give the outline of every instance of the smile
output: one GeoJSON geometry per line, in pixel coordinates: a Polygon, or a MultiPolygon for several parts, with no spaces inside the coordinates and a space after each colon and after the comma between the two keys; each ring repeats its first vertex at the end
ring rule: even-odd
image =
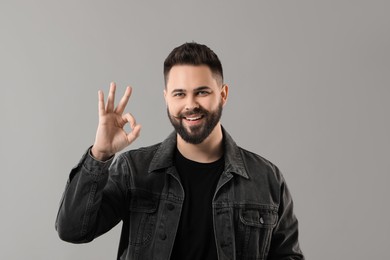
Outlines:
{"type": "Polygon", "coordinates": [[[203,115],[200,116],[186,117],[183,118],[189,121],[195,121],[199,120],[203,118],[203,115]]]}

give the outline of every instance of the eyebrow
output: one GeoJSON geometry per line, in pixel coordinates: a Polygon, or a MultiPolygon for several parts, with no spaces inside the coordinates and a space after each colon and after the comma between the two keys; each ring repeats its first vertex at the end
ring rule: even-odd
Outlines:
{"type": "MultiPolygon", "coordinates": [[[[196,92],[204,90],[211,90],[211,88],[207,86],[201,86],[196,88],[192,91],[195,92],[196,92]]],[[[175,89],[171,92],[172,94],[177,93],[183,93],[188,92],[184,89],[175,89]]]]}

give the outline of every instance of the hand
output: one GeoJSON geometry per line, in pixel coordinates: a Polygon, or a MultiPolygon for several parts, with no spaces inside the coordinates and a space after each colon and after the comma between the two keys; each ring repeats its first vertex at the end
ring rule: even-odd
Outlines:
{"type": "Polygon", "coordinates": [[[139,136],[140,132],[141,126],[137,124],[133,116],[129,113],[123,114],[124,110],[131,95],[132,89],[129,85],[126,89],[125,93],[116,108],[114,108],[115,93],[116,87],[115,83],[111,83],[106,107],[104,103],[104,94],[100,89],[98,93],[99,121],[95,141],[91,151],[93,157],[99,160],[106,160],[129,145],[139,136]],[[125,123],[129,123],[132,131],[128,134],[124,129],[125,123]]]}

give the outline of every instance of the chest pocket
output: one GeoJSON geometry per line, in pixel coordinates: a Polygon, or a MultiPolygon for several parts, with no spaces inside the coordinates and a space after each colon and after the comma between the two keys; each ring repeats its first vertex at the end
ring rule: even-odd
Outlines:
{"type": "Polygon", "coordinates": [[[246,206],[238,210],[238,215],[239,219],[237,229],[237,239],[236,243],[237,247],[237,254],[241,257],[238,259],[266,259],[269,250],[271,239],[272,231],[276,224],[278,217],[276,208],[264,205],[258,206],[254,206],[246,206]]]}
{"type": "Polygon", "coordinates": [[[135,246],[141,246],[146,244],[152,240],[153,234],[155,230],[157,218],[157,211],[159,203],[159,197],[149,192],[143,191],[133,191],[131,195],[130,203],[129,208],[129,215],[127,225],[129,225],[129,244],[135,246]]]}

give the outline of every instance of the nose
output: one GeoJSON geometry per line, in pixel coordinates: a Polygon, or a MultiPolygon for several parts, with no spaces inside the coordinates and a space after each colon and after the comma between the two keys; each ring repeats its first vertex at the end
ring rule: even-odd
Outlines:
{"type": "Polygon", "coordinates": [[[188,95],[187,97],[185,109],[187,111],[192,110],[200,107],[199,106],[199,105],[195,97],[191,95],[188,95]]]}

